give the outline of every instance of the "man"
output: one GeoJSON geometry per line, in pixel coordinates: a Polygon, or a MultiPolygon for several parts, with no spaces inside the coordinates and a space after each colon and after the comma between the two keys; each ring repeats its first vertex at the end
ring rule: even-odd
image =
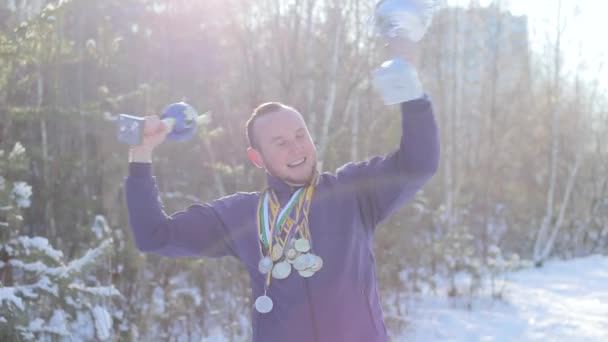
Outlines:
{"type": "Polygon", "coordinates": [[[249,141],[248,156],[256,166],[266,171],[268,188],[261,193],[238,193],[203,204],[195,204],[183,211],[169,216],[163,212],[154,178],[151,173],[151,157],[153,149],[164,140],[168,130],[156,116],[147,117],[145,123],[145,137],[142,144],[131,149],[129,175],[126,180],[126,191],[130,222],[137,246],[141,251],[170,256],[234,256],[244,264],[250,276],[254,308],[252,314],[253,342],[289,341],[316,342],[364,342],[387,341],[375,274],[375,264],[372,241],[376,226],[390,214],[407,202],[437,172],[439,156],[439,140],[430,100],[424,96],[401,104],[403,134],[399,148],[390,154],[357,163],[347,163],[333,174],[316,172],[316,150],[303,118],[295,109],[280,103],[263,104],[255,110],[247,124],[247,133],[249,141]]]}

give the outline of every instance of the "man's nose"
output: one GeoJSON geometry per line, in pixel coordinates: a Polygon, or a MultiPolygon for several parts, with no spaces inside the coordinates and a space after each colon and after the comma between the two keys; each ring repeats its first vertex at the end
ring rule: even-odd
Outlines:
{"type": "Polygon", "coordinates": [[[303,152],[303,144],[299,142],[295,141],[290,144],[291,146],[291,151],[295,154],[303,152]]]}

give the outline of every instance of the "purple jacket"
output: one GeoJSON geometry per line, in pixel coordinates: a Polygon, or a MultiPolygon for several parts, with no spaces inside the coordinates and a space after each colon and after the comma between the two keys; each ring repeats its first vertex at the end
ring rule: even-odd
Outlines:
{"type": "MultiPolygon", "coordinates": [[[[314,195],[309,214],[309,224],[314,252],[324,259],[324,267],[311,278],[302,278],[296,272],[283,280],[273,280],[267,293],[275,302],[271,313],[261,314],[252,309],[253,342],[289,341],[294,342],[361,342],[388,341],[376,283],[373,237],[376,226],[390,214],[410,200],[437,171],[439,159],[439,145],[438,132],[430,101],[426,97],[401,104],[403,132],[399,150],[383,157],[375,157],[365,162],[348,163],[337,170],[335,174],[322,173],[314,195]]],[[[169,216],[164,213],[149,163],[131,163],[126,181],[126,194],[130,223],[138,250],[174,257],[181,256],[234,256],[242,262],[249,272],[252,291],[252,303],[263,291],[265,277],[259,273],[257,266],[260,259],[256,221],[256,211],[259,193],[238,193],[203,204],[195,204],[182,211],[169,216]]],[[[268,175],[268,183],[276,192],[281,203],[285,204],[295,190],[277,178],[268,175]]]]}

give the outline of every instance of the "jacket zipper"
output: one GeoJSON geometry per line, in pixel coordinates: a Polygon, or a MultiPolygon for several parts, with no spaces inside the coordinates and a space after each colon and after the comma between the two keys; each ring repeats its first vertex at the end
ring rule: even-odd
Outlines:
{"type": "Polygon", "coordinates": [[[309,307],[313,332],[314,341],[317,342],[319,341],[317,328],[313,310],[311,295],[309,287],[308,279],[305,279],[305,285],[309,307]]]}

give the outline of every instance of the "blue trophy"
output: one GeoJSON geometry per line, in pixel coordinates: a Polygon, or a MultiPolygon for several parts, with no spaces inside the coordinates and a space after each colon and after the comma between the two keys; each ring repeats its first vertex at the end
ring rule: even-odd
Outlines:
{"type": "MultiPolygon", "coordinates": [[[[414,44],[420,41],[430,26],[434,9],[437,1],[429,0],[382,0],[377,3],[374,16],[374,23],[377,29],[388,45],[390,51],[395,55],[401,45],[414,44]]],[[[423,89],[414,66],[402,58],[396,57],[383,63],[373,74],[373,84],[382,96],[383,100],[386,105],[396,104],[418,98],[423,95],[423,89]]]]}
{"type": "MultiPolygon", "coordinates": [[[[208,112],[200,116],[195,109],[187,103],[181,102],[174,103],[166,107],[160,119],[170,128],[170,132],[167,136],[167,140],[180,141],[186,141],[191,139],[195,134],[198,127],[208,123],[208,112]]],[[[118,118],[118,128],[117,137],[120,142],[130,145],[139,145],[143,141],[144,119],[145,118],[126,114],[120,114],[118,118]]]]}

